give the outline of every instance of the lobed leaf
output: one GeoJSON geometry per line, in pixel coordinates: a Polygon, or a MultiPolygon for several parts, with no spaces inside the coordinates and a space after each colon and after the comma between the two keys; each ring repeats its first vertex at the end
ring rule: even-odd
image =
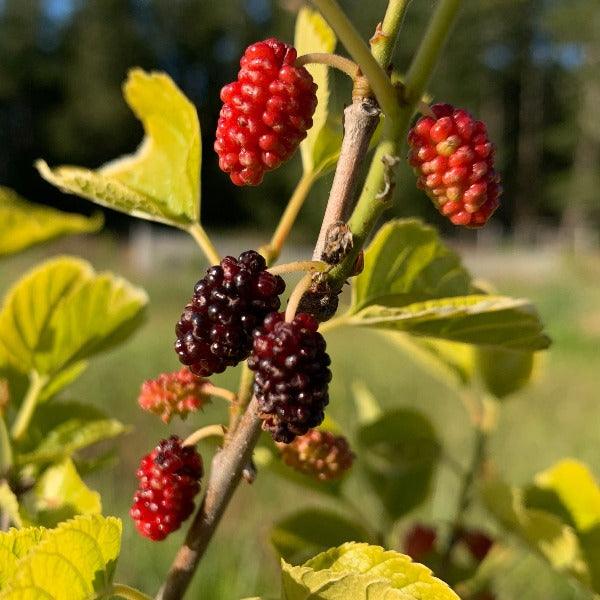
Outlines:
{"type": "Polygon", "coordinates": [[[18,281],[7,294],[0,315],[0,346],[12,367],[22,373],[36,372],[50,377],[63,372],[76,363],[117,344],[131,334],[140,323],[147,300],[146,292],[109,273],[96,274],[87,262],[69,257],[59,257],[40,264],[18,281]]]}
{"type": "Polygon", "coordinates": [[[67,213],[48,207],[31,203],[23,199],[15,192],[7,188],[0,186],[0,256],[16,253],[36,244],[43,243],[64,235],[97,232],[103,227],[103,217],[101,213],[97,213],[89,218],[82,215],[67,213]]]}
{"type": "Polygon", "coordinates": [[[342,600],[351,598],[357,600],[458,600],[458,596],[442,581],[434,577],[428,568],[412,561],[409,557],[394,551],[387,551],[380,547],[362,543],[347,543],[318,555],[301,566],[291,566],[282,560],[282,600],[342,600]]]}
{"type": "MultiPolygon", "coordinates": [[[[340,131],[333,127],[329,120],[329,102],[330,98],[329,79],[329,71],[328,66],[313,64],[306,67],[317,85],[317,105],[313,118],[313,126],[309,129],[306,139],[301,143],[300,148],[304,172],[322,175],[336,163],[339,155],[342,137],[340,131]]],[[[335,49],[337,42],[335,34],[323,18],[318,12],[307,7],[302,7],[298,13],[295,29],[295,40],[294,45],[300,55],[311,53],[332,53],[335,49]]]]}
{"type": "Polygon", "coordinates": [[[132,69],[124,86],[124,97],[145,128],[145,138],[136,152],[107,164],[95,171],[78,167],[64,166],[51,169],[44,161],[37,161],[36,166],[42,177],[65,192],[76,194],[104,206],[144,219],[158,221],[183,228],[197,221],[200,209],[200,175],[201,157],[200,126],[195,108],[167,74],[161,73],[147,73],[140,69],[132,69]]]}

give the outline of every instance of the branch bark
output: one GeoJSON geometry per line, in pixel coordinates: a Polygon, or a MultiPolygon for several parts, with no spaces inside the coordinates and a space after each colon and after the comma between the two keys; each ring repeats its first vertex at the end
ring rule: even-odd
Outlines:
{"type": "Polygon", "coordinates": [[[313,255],[314,260],[321,259],[327,232],[331,224],[345,219],[354,203],[361,165],[368,150],[370,141],[379,121],[380,111],[375,101],[369,98],[358,98],[344,110],[344,137],[335,174],[321,228],[313,255]]]}

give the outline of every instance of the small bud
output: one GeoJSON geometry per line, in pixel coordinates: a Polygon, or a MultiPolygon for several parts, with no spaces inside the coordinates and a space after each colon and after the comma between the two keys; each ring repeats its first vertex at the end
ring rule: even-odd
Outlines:
{"type": "Polygon", "coordinates": [[[302,297],[297,310],[314,316],[320,323],[328,320],[335,315],[338,307],[340,290],[334,292],[326,281],[315,281],[302,297]]]}
{"type": "Polygon", "coordinates": [[[285,464],[297,471],[321,481],[328,481],[340,478],[351,468],[354,456],[345,437],[337,436],[330,432],[313,429],[304,435],[297,437],[291,444],[277,444],[285,464]]]}
{"type": "Polygon", "coordinates": [[[329,264],[335,265],[341,262],[345,256],[349,253],[353,246],[353,236],[347,224],[343,222],[339,221],[331,224],[326,233],[325,242],[322,254],[322,259],[329,264]]]}
{"type": "Polygon", "coordinates": [[[0,415],[3,414],[10,401],[10,394],[8,382],[6,379],[0,379],[0,415]]]}
{"type": "Polygon", "coordinates": [[[192,374],[188,367],[183,367],[179,371],[160,374],[156,379],[145,381],[142,385],[138,401],[141,408],[160,416],[165,423],[169,423],[173,415],[178,415],[184,420],[190,412],[194,412],[202,408],[211,401],[208,392],[211,385],[209,381],[192,374]]]}

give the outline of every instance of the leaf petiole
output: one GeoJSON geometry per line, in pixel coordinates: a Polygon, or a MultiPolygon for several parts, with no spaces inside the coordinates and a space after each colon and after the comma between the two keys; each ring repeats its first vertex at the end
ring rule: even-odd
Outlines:
{"type": "Polygon", "coordinates": [[[30,384],[28,390],[19,410],[11,431],[12,438],[17,441],[24,436],[35,411],[39,397],[42,391],[49,379],[48,375],[41,375],[33,370],[30,375],[30,384]]]}

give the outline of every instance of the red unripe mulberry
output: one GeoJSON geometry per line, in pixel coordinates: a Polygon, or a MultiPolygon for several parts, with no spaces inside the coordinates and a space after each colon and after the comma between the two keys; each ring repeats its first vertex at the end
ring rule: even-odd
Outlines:
{"type": "Polygon", "coordinates": [[[220,94],[223,104],[218,123],[214,148],[218,155],[220,169],[229,174],[234,185],[257,185],[261,183],[264,173],[274,169],[290,158],[306,135],[312,124],[312,119],[317,103],[316,91],[317,87],[308,71],[303,67],[295,67],[297,53],[294,48],[273,38],[249,46],[242,57],[237,80],[223,87],[220,94]]]}
{"type": "Polygon", "coordinates": [[[194,499],[200,488],[199,481],[203,474],[203,463],[200,456],[192,446],[182,446],[181,438],[172,435],[169,439],[161,440],[151,453],[147,454],[142,460],[136,474],[139,480],[139,486],[134,496],[134,500],[130,513],[140,534],[155,541],[161,540],[181,526],[194,510],[194,499]]]}
{"type": "Polygon", "coordinates": [[[447,104],[436,104],[431,107],[435,117],[427,116],[420,118],[410,132],[408,139],[411,149],[409,161],[417,176],[417,187],[425,191],[441,214],[447,216],[453,224],[474,228],[483,226],[498,206],[501,192],[500,179],[494,168],[494,148],[488,138],[486,127],[481,121],[477,121],[467,112],[447,104]]]}

